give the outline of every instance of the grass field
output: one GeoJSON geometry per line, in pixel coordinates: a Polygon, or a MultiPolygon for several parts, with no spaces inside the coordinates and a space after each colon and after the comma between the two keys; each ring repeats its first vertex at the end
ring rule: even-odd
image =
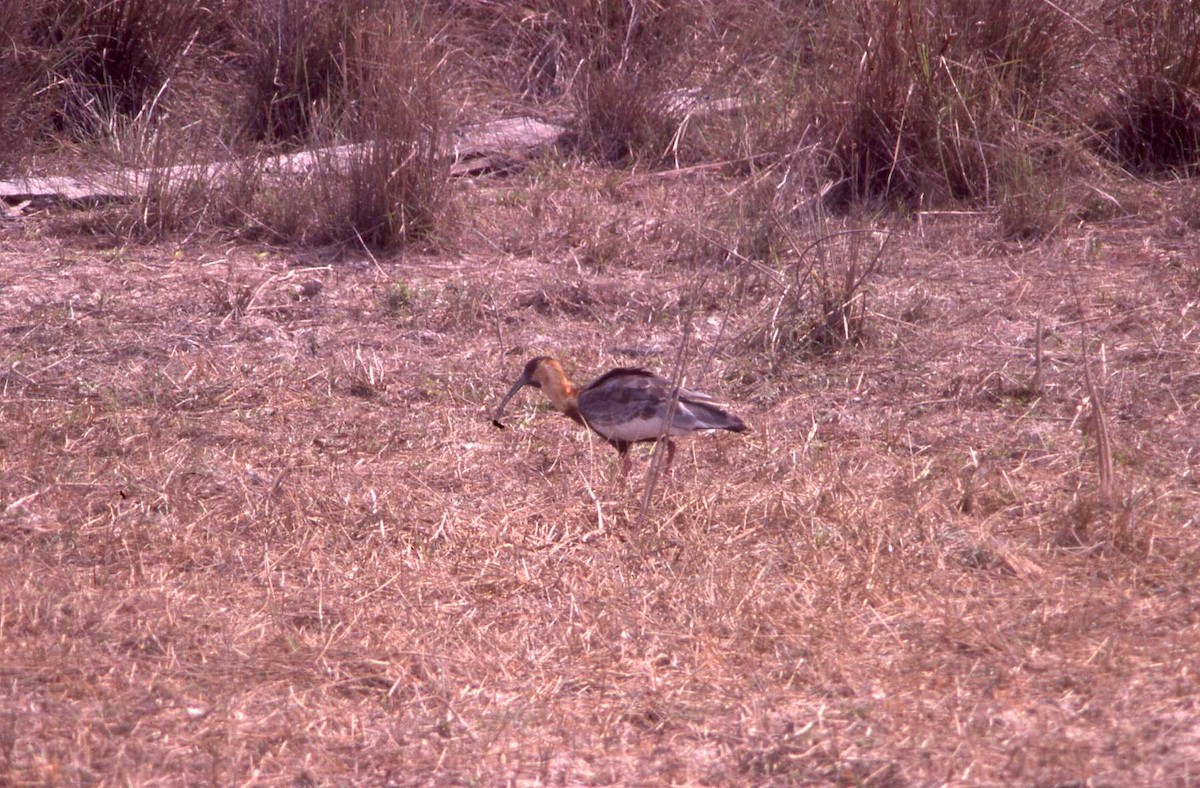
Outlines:
{"type": "MultiPolygon", "coordinates": [[[[447,180],[431,203],[446,220],[411,234],[407,217],[374,244],[315,241],[261,194],[237,203],[238,228],[212,210],[161,211],[172,221],[146,222],[150,204],[47,208],[0,221],[0,785],[297,784],[481,784],[1200,785],[1200,208],[1200,187],[1188,171],[1135,173],[1065,143],[1070,161],[1046,172],[975,162],[998,179],[991,193],[928,198],[936,172],[913,167],[904,193],[883,192],[865,170],[828,174],[803,154],[737,158],[733,148],[694,148],[682,170],[638,153],[650,135],[612,162],[593,147],[554,153],[506,177],[447,180]],[[530,356],[557,355],[580,383],[616,365],[685,371],[688,385],[723,397],[753,430],[684,439],[671,474],[655,474],[644,447],[622,481],[614,451],[557,414],[530,388],[509,405],[506,431],[493,428],[489,414],[530,356]],[[870,192],[826,211],[808,189],[824,176],[870,192]]],[[[36,154],[64,171],[94,163],[111,138],[67,144],[57,135],[36,154]]]]}

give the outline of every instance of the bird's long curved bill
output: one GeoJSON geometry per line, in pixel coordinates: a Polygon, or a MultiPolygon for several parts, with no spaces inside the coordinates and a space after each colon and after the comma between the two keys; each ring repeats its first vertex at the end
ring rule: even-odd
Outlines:
{"type": "Polygon", "coordinates": [[[529,382],[528,376],[522,374],[520,378],[515,382],[496,408],[492,422],[494,426],[503,429],[504,425],[501,420],[502,415],[505,407],[511,398],[523,387],[529,382]]]}

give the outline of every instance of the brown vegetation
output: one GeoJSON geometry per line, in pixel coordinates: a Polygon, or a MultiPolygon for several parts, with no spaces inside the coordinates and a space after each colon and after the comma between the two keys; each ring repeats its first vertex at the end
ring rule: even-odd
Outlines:
{"type": "Polygon", "coordinates": [[[186,179],[161,178],[135,203],[9,207],[0,216],[0,784],[252,783],[1193,784],[1200,758],[1197,718],[1200,392],[1200,211],[1196,59],[1183,0],[1129,5],[959,2],[735,3],[395,3],[109,2],[112,9],[199,8],[202,22],[181,39],[140,28],[165,59],[131,71],[88,53],[103,34],[50,38],[26,19],[94,20],[101,3],[26,0],[0,6],[0,66],[21,77],[0,86],[3,168],[199,164],[186,179]],[[527,357],[560,356],[580,380],[615,365],[646,366],[733,401],[754,431],[689,438],[669,476],[619,479],[611,450],[528,398],[509,409],[509,430],[494,430],[487,415],[527,357]],[[452,180],[442,152],[454,125],[519,109],[574,122],[573,145],[503,177],[452,180]],[[285,174],[266,166],[272,152],[339,141],[365,141],[360,157],[285,174]],[[75,88],[135,72],[140,83],[90,102],[75,88]],[[205,163],[237,157],[243,177],[207,180],[205,163]],[[282,13],[328,14],[329,27],[283,24],[282,13]]]}

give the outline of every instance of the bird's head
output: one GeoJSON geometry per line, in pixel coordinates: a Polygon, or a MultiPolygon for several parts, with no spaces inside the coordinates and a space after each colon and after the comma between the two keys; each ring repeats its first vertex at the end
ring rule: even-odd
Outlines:
{"type": "Polygon", "coordinates": [[[560,363],[556,359],[546,356],[539,356],[528,361],[521,374],[498,405],[492,421],[493,425],[499,428],[504,428],[501,418],[504,409],[510,399],[525,386],[544,389],[556,406],[560,407],[561,398],[572,394],[571,386],[560,363]]]}

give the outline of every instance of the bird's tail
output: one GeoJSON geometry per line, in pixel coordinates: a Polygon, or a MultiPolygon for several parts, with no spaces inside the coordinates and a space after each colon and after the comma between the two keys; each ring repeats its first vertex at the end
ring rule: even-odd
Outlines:
{"type": "Polygon", "coordinates": [[[685,428],[693,430],[722,429],[734,432],[745,432],[750,429],[741,418],[727,411],[714,402],[687,397],[680,397],[674,422],[685,428]]]}

